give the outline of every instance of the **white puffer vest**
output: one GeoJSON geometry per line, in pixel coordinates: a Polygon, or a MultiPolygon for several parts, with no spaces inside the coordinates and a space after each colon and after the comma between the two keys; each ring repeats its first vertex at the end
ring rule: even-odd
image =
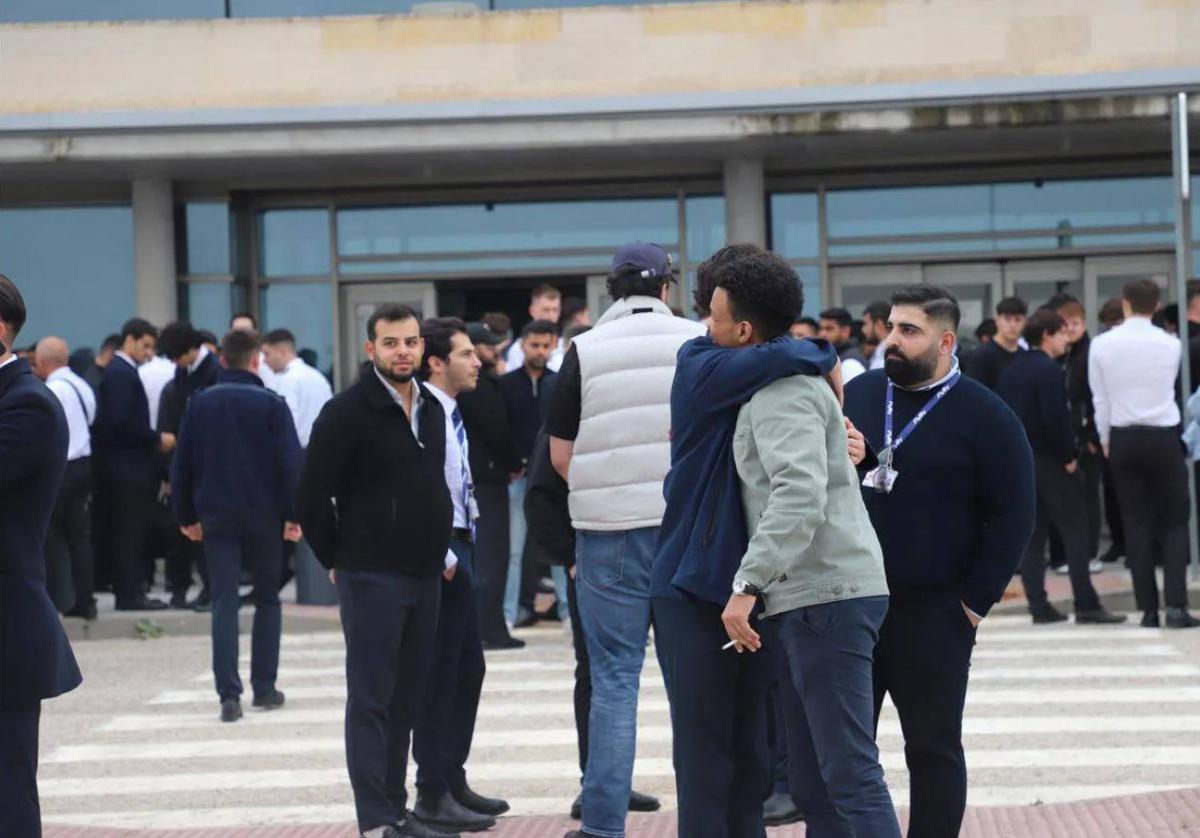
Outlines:
{"type": "Polygon", "coordinates": [[[598,321],[595,328],[574,340],[580,364],[582,401],[581,422],[569,470],[569,504],[573,527],[583,530],[620,531],[659,526],[664,513],[663,482],[670,468],[670,396],[678,350],[685,341],[705,333],[702,325],[673,315],[668,307],[656,298],[636,296],[615,302],[598,321]]]}

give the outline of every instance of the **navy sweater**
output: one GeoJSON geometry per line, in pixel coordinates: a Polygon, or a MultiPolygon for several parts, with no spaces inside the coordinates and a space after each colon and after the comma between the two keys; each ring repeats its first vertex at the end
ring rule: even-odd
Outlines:
{"type": "Polygon", "coordinates": [[[195,394],[188,400],[171,469],[172,496],[177,520],[187,526],[205,517],[237,514],[243,510],[270,514],[283,520],[296,521],[293,510],[302,461],[302,453],[290,411],[282,397],[266,389],[257,375],[245,370],[221,370],[216,385],[195,394]]]}
{"type": "MultiPolygon", "coordinates": [[[[1033,530],[1036,494],[1031,450],[1019,420],[999,397],[975,380],[964,376],[912,433],[895,454],[894,466],[899,474],[892,493],[886,495],[864,487],[864,499],[883,551],[889,587],[894,597],[923,590],[952,589],[973,612],[985,616],[1002,595],[1020,561],[1033,530]]],[[[881,369],[857,377],[846,388],[845,414],[861,430],[875,453],[883,448],[886,377],[881,369]]],[[[896,388],[894,428],[897,435],[937,390],[912,392],[896,388]]],[[[864,461],[861,472],[875,464],[864,461]]]]}
{"type": "Polygon", "coordinates": [[[1000,375],[996,392],[1017,415],[1024,427],[1028,440],[1035,455],[1052,459],[1064,465],[1075,459],[1076,448],[1063,368],[1042,351],[1033,350],[1019,354],[1000,375]]]}
{"type": "Polygon", "coordinates": [[[731,445],[739,410],[756,392],[779,378],[797,374],[826,374],[838,361],[835,350],[825,341],[782,338],[744,349],[723,349],[705,335],[685,342],[679,350],[671,395],[671,468],[663,484],[666,506],[651,574],[651,596],[677,598],[689,595],[704,601],[723,605],[732,593],[732,582],[749,540],[731,445]]]}

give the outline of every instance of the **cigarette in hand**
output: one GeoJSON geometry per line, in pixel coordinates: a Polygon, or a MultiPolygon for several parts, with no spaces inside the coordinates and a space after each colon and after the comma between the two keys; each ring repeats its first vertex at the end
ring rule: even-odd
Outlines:
{"type": "Polygon", "coordinates": [[[732,648],[736,645],[736,641],[731,640],[720,648],[722,651],[727,650],[732,648]]]}

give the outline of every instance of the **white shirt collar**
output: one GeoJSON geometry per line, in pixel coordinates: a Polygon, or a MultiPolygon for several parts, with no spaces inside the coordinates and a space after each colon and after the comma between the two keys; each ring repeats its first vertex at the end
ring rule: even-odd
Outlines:
{"type": "Polygon", "coordinates": [[[190,373],[195,372],[204,360],[210,353],[210,351],[207,346],[201,345],[198,354],[192,363],[188,365],[188,372],[190,373]]]}
{"type": "MultiPolygon", "coordinates": [[[[403,398],[395,388],[394,384],[380,374],[377,368],[372,365],[372,370],[394,401],[403,408],[404,404],[403,398]]],[[[413,420],[415,425],[416,413],[416,409],[422,404],[424,399],[420,387],[415,378],[412,381],[413,407],[413,420]]]]}
{"type": "Polygon", "coordinates": [[[130,356],[122,350],[116,350],[114,355],[122,359],[136,369],[139,367],[139,364],[130,356]]]}
{"type": "Polygon", "coordinates": [[[442,405],[448,418],[457,407],[457,402],[456,398],[451,396],[443,391],[435,385],[427,380],[424,383],[425,387],[435,396],[442,405]]]}
{"type": "Polygon", "coordinates": [[[286,364],[284,368],[279,374],[290,372],[302,366],[307,366],[306,362],[297,355],[286,364]]]}
{"type": "Polygon", "coordinates": [[[896,386],[911,392],[923,392],[937,388],[949,381],[959,370],[960,364],[957,356],[952,356],[952,362],[949,372],[944,376],[933,382],[917,387],[903,387],[897,384],[896,386]]]}
{"type": "Polygon", "coordinates": [[[0,370],[17,360],[17,356],[14,352],[6,361],[0,363],[0,370]]]}
{"type": "MultiPolygon", "coordinates": [[[[47,382],[55,380],[66,379],[73,377],[69,366],[62,366],[54,370],[48,375],[46,380],[47,382]]],[[[5,365],[0,364],[0,368],[5,365]]]]}

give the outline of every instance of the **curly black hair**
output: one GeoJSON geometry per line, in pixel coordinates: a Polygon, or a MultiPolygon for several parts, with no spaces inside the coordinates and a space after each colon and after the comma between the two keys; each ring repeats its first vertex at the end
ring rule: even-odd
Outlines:
{"type": "Polygon", "coordinates": [[[749,243],[729,244],[717,250],[705,261],[698,266],[696,276],[696,285],[693,292],[694,308],[700,316],[707,317],[710,313],[712,295],[715,289],[717,268],[734,260],[767,252],[763,247],[749,243]]]}
{"type": "Polygon", "coordinates": [[[799,277],[791,266],[774,252],[760,250],[726,262],[715,269],[714,288],[723,288],[729,297],[733,316],[739,320],[749,321],[762,340],[769,340],[788,333],[792,324],[801,314],[803,307],[803,293],[799,277]]]}

